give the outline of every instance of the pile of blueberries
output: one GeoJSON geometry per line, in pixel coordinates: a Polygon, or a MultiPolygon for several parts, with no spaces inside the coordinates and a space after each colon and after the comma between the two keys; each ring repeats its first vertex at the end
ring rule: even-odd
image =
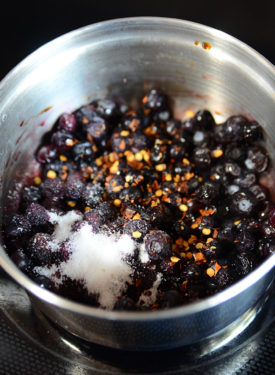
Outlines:
{"type": "Polygon", "coordinates": [[[133,282],[118,300],[114,308],[135,310],[167,308],[195,301],[221,291],[249,273],[267,257],[275,251],[275,205],[270,199],[269,192],[260,182],[261,176],[267,174],[270,167],[269,158],[263,144],[263,131],[259,124],[240,115],[231,116],[223,124],[217,124],[209,111],[201,110],[183,122],[173,118],[170,98],[156,90],[151,90],[142,100],[138,109],[129,108],[122,99],[110,100],[96,100],[70,114],[62,114],[51,131],[45,134],[35,156],[41,167],[30,182],[22,188],[19,209],[5,222],[4,233],[7,251],[17,266],[40,285],[57,293],[77,301],[98,306],[97,297],[90,295],[81,281],[67,278],[59,287],[53,281],[34,272],[35,266],[50,266],[68,260],[69,254],[64,243],[54,253],[49,246],[54,228],[49,219],[49,211],[64,214],[70,210],[83,212],[83,220],[89,223],[95,233],[107,227],[113,232],[130,234],[137,244],[137,248],[143,242],[149,257],[148,262],[141,262],[137,251],[132,259],[127,259],[133,270],[133,282]],[[145,307],[137,303],[142,293],[151,288],[158,272],[162,277],[156,302],[151,306],[145,307]]]}

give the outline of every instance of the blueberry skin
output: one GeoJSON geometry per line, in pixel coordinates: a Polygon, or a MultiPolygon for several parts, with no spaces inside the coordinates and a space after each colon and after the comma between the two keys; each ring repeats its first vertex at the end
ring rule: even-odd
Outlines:
{"type": "Polygon", "coordinates": [[[147,251],[149,255],[150,260],[154,262],[160,261],[162,259],[166,257],[170,254],[171,250],[171,238],[166,232],[158,230],[154,231],[152,231],[147,234],[144,239],[145,244],[145,248],[147,251]]]}

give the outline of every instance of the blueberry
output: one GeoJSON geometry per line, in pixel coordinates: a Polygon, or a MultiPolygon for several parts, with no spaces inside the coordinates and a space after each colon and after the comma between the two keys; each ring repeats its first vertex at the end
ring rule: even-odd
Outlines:
{"type": "Polygon", "coordinates": [[[85,129],[86,131],[95,141],[102,140],[102,139],[107,137],[108,132],[109,128],[109,124],[106,121],[106,120],[98,116],[94,116],[92,121],[85,125],[85,129]]]}
{"type": "Polygon", "coordinates": [[[70,133],[74,133],[76,129],[76,119],[74,115],[75,114],[69,114],[65,113],[59,118],[58,125],[58,130],[62,130],[67,132],[70,133]]]}
{"type": "Polygon", "coordinates": [[[200,183],[197,177],[195,177],[191,178],[191,179],[187,181],[187,187],[189,192],[191,193],[193,192],[199,187],[200,183]]]}
{"type": "Polygon", "coordinates": [[[124,188],[124,182],[123,178],[119,175],[115,175],[115,176],[105,183],[107,193],[111,199],[117,198],[124,188]]]}
{"type": "Polygon", "coordinates": [[[192,121],[197,129],[203,130],[210,131],[214,128],[215,124],[215,121],[211,113],[207,110],[201,110],[197,112],[193,118],[192,121]]]}
{"type": "Polygon", "coordinates": [[[177,160],[181,160],[185,155],[186,151],[187,151],[185,145],[178,141],[173,143],[172,143],[170,147],[170,158],[177,160]]]}
{"type": "Polygon", "coordinates": [[[220,264],[227,264],[227,261],[233,253],[235,257],[236,249],[235,242],[231,242],[230,238],[224,238],[226,237],[219,239],[217,239],[209,244],[213,251],[213,247],[214,247],[215,255],[216,258],[220,264]]]}
{"type": "Polygon", "coordinates": [[[93,232],[99,232],[99,229],[105,221],[104,219],[96,209],[91,209],[84,214],[84,220],[88,222],[91,227],[93,232]]]}
{"type": "Polygon", "coordinates": [[[220,125],[215,128],[215,137],[217,142],[225,144],[223,143],[237,142],[242,140],[243,139],[243,135],[242,131],[243,127],[247,121],[245,117],[241,116],[232,116],[228,118],[224,124],[220,125]]]}
{"type": "Polygon", "coordinates": [[[174,119],[170,119],[166,124],[166,132],[171,136],[175,136],[178,130],[180,129],[181,125],[180,121],[174,119]]]}
{"type": "Polygon", "coordinates": [[[232,184],[233,185],[228,185],[226,189],[227,194],[232,195],[240,190],[240,187],[238,185],[232,184]]]}
{"type": "Polygon", "coordinates": [[[257,200],[254,195],[249,191],[245,190],[241,190],[232,195],[232,196],[230,209],[232,213],[238,216],[245,217],[252,215],[257,207],[257,200]]]}
{"type": "Polygon", "coordinates": [[[215,282],[219,290],[223,290],[224,289],[232,284],[232,278],[230,272],[231,271],[227,268],[221,268],[217,273],[215,276],[215,282]]]}
{"type": "Polygon", "coordinates": [[[225,168],[224,164],[220,164],[220,163],[212,167],[210,173],[212,181],[213,180],[219,181],[220,182],[224,185],[227,185],[229,180],[228,176],[225,172],[225,168]]]}
{"type": "Polygon", "coordinates": [[[88,142],[79,143],[74,146],[72,150],[72,153],[75,161],[78,161],[82,159],[88,161],[93,160],[96,154],[96,150],[95,145],[91,142],[86,141],[88,142]]]}
{"type": "Polygon", "coordinates": [[[150,208],[147,211],[150,216],[152,225],[158,228],[165,228],[168,226],[170,227],[171,223],[176,219],[177,219],[177,214],[173,208],[173,206],[168,204],[161,203],[158,206],[150,208]]]}
{"type": "Polygon", "coordinates": [[[245,172],[245,173],[235,179],[234,178],[234,183],[242,188],[248,188],[255,184],[257,180],[255,175],[256,174],[252,173],[245,172]]]}
{"type": "Polygon", "coordinates": [[[234,241],[234,237],[232,227],[230,226],[225,226],[225,227],[219,230],[217,239],[223,241],[227,241],[227,243],[230,243],[234,241]]]}
{"type": "Polygon", "coordinates": [[[36,158],[38,162],[44,164],[44,163],[48,163],[52,161],[57,157],[57,153],[56,148],[55,148],[51,145],[44,145],[39,149],[37,153],[36,158]]]}
{"type": "Polygon", "coordinates": [[[252,233],[251,233],[246,230],[242,230],[236,235],[235,240],[236,247],[239,252],[253,252],[255,248],[256,244],[256,242],[255,238],[252,233]]]}
{"type": "Polygon", "coordinates": [[[151,110],[156,111],[162,110],[167,108],[168,104],[168,98],[163,94],[154,89],[150,91],[149,94],[144,97],[142,101],[143,101],[144,107],[151,110]]]}
{"type": "Polygon", "coordinates": [[[45,289],[52,290],[54,289],[54,285],[52,281],[47,277],[42,275],[36,275],[33,277],[33,281],[39,285],[40,287],[45,289]]]}
{"type": "Polygon", "coordinates": [[[26,208],[27,207],[32,203],[38,203],[41,201],[42,197],[42,195],[39,187],[33,186],[29,186],[31,187],[24,187],[21,197],[21,205],[26,208]]]}
{"type": "Polygon", "coordinates": [[[202,230],[203,228],[207,228],[213,230],[211,229],[215,227],[215,220],[213,216],[203,216],[202,219],[201,224],[200,222],[199,229],[202,230]]]}
{"type": "Polygon", "coordinates": [[[264,172],[267,168],[268,167],[269,159],[264,150],[258,147],[254,147],[249,149],[248,148],[247,157],[244,162],[245,165],[248,170],[252,172],[260,173],[264,172]]]}
{"type": "MultiPolygon", "coordinates": [[[[59,265],[62,262],[67,262],[69,259],[72,252],[72,244],[69,238],[60,244],[59,245],[57,249],[54,249],[53,253],[52,251],[51,262],[53,264],[59,265]]],[[[72,230],[73,232],[76,231],[75,228],[79,222],[75,224],[74,223],[72,230]]],[[[83,220],[81,223],[84,224],[83,220]]]]}
{"type": "Polygon", "coordinates": [[[217,198],[219,194],[220,186],[217,182],[213,181],[208,181],[204,183],[196,190],[196,194],[198,198],[200,201],[201,202],[205,204],[208,204],[217,198]]]}
{"type": "Polygon", "coordinates": [[[252,122],[246,122],[243,127],[242,132],[243,130],[243,137],[246,142],[253,142],[262,139],[263,137],[262,129],[260,125],[255,121],[250,121],[252,122]]]}
{"type": "Polygon", "coordinates": [[[141,150],[146,150],[149,146],[149,141],[147,137],[142,133],[138,132],[136,132],[132,134],[132,151],[135,153],[139,152],[141,150]]]}
{"type": "Polygon", "coordinates": [[[27,217],[19,214],[14,214],[8,222],[5,228],[5,232],[7,236],[7,237],[14,238],[18,238],[28,234],[31,232],[31,224],[27,217]]]}
{"type": "Polygon", "coordinates": [[[151,148],[150,159],[151,157],[151,162],[155,164],[160,164],[166,161],[168,154],[167,145],[163,144],[156,144],[151,148]]]}
{"type": "Polygon", "coordinates": [[[65,183],[64,184],[64,195],[67,199],[74,200],[79,200],[82,195],[82,193],[85,187],[85,185],[82,180],[83,180],[83,178],[81,174],[77,172],[76,172],[69,175],[65,183]]]}
{"type": "MultiPolygon", "coordinates": [[[[122,118],[121,123],[123,128],[126,129],[127,129],[132,132],[140,131],[143,129],[144,125],[143,119],[135,114],[131,113],[129,114],[127,114],[122,118]]],[[[148,126],[149,124],[150,123],[146,124],[148,126]]]]}
{"type": "Polygon", "coordinates": [[[61,152],[68,151],[71,149],[74,143],[72,134],[68,132],[62,131],[58,131],[54,133],[53,133],[51,138],[51,142],[56,149],[61,152]]]}
{"type": "Polygon", "coordinates": [[[180,305],[182,301],[182,298],[179,292],[175,290],[167,290],[169,291],[165,291],[160,299],[159,303],[161,308],[164,309],[166,309],[180,305]]]}
{"type": "Polygon", "coordinates": [[[259,244],[259,251],[262,256],[267,257],[275,253],[275,238],[265,238],[261,240],[259,244]]]}
{"type": "Polygon", "coordinates": [[[119,153],[121,153],[129,149],[132,142],[132,140],[129,136],[129,134],[121,132],[116,130],[112,135],[111,138],[111,147],[112,151],[119,153]]]}
{"type": "Polygon", "coordinates": [[[234,258],[233,257],[232,265],[234,270],[239,277],[241,277],[245,276],[250,273],[253,269],[254,267],[254,263],[253,256],[247,253],[239,253],[241,254],[236,254],[234,258]]]}
{"type": "MultiPolygon", "coordinates": [[[[164,276],[173,275],[175,275],[179,273],[180,267],[181,262],[180,261],[176,262],[176,263],[171,260],[171,257],[166,257],[168,258],[165,258],[160,262],[159,267],[160,272],[162,272],[164,276]]],[[[177,257],[177,254],[174,255],[177,257]]]]}
{"type": "Polygon", "coordinates": [[[245,156],[245,150],[242,144],[236,143],[231,143],[227,145],[225,151],[225,155],[226,159],[227,159],[238,162],[243,161],[243,160],[245,156]]]}
{"type": "Polygon", "coordinates": [[[36,203],[32,203],[27,209],[26,211],[26,215],[30,223],[34,226],[45,226],[49,221],[49,214],[45,208],[41,205],[36,203]]]}
{"type": "Polygon", "coordinates": [[[258,201],[265,201],[267,199],[268,195],[268,194],[267,190],[263,187],[259,185],[255,184],[256,185],[252,185],[249,189],[255,196],[258,201]]]}
{"type": "Polygon", "coordinates": [[[149,255],[151,261],[155,262],[160,260],[166,257],[170,254],[172,245],[170,236],[165,232],[160,230],[150,231],[144,238],[145,247],[149,255]]]}
{"type": "Polygon", "coordinates": [[[100,202],[97,206],[96,208],[99,213],[104,221],[105,222],[110,221],[112,221],[117,217],[115,209],[111,206],[109,202],[100,202]]]}
{"type": "Polygon", "coordinates": [[[136,305],[134,301],[134,300],[127,296],[121,296],[117,302],[116,302],[114,306],[114,310],[116,310],[121,311],[119,310],[128,311],[132,311],[136,310],[136,305]]]}
{"type": "Polygon", "coordinates": [[[95,207],[99,202],[103,201],[104,189],[99,183],[93,184],[89,183],[91,184],[87,184],[82,191],[82,197],[81,197],[85,205],[91,207],[95,207]]]}
{"type": "Polygon", "coordinates": [[[51,261],[52,256],[51,243],[51,237],[49,234],[43,233],[36,233],[30,240],[28,246],[28,251],[31,259],[36,266],[43,266],[48,265],[51,261]]]}
{"type": "Polygon", "coordinates": [[[237,163],[231,162],[226,162],[224,165],[224,170],[228,177],[233,178],[238,178],[241,174],[241,169],[237,163]]]}
{"type": "Polygon", "coordinates": [[[206,131],[200,130],[196,130],[193,135],[193,142],[194,146],[199,147],[206,147],[208,145],[209,141],[209,135],[206,131]]]}
{"type": "Polygon", "coordinates": [[[274,210],[274,206],[273,202],[266,200],[265,201],[261,203],[261,208],[258,214],[258,219],[261,223],[262,222],[266,220],[270,219],[271,210],[272,211],[274,210]]]}
{"type": "Polygon", "coordinates": [[[87,289],[84,284],[82,280],[74,280],[68,277],[64,278],[63,277],[62,283],[59,287],[58,293],[66,298],[82,303],[86,303],[93,306],[99,306],[98,301],[98,296],[94,294],[89,294],[87,289]]]}
{"type": "Polygon", "coordinates": [[[186,132],[191,135],[195,130],[195,124],[193,120],[193,118],[189,118],[187,119],[183,122],[182,122],[181,126],[182,130],[186,132]]]}
{"type": "Polygon", "coordinates": [[[199,199],[195,198],[194,198],[187,203],[188,208],[188,212],[192,213],[190,214],[198,213],[200,209],[204,208],[202,203],[199,199]]]}
{"type": "Polygon", "coordinates": [[[23,249],[20,248],[16,250],[11,254],[11,258],[12,260],[18,268],[24,272],[26,272],[30,271],[32,265],[30,259],[28,258],[23,250],[23,249]]]}
{"type": "Polygon", "coordinates": [[[139,241],[143,240],[144,237],[148,232],[150,228],[150,225],[144,220],[137,219],[135,220],[130,220],[124,227],[124,233],[125,233],[131,236],[136,240],[139,241]]]}
{"type": "Polygon", "coordinates": [[[62,181],[60,179],[56,178],[52,179],[48,178],[49,179],[45,179],[41,185],[42,195],[43,197],[52,199],[52,200],[57,202],[58,201],[63,198],[64,194],[64,185],[62,181]]]}
{"type": "Polygon", "coordinates": [[[109,99],[99,99],[101,100],[96,100],[91,103],[95,110],[98,115],[103,117],[104,119],[111,120],[115,120],[119,114],[120,113],[118,104],[114,101],[109,99]]]}
{"type": "Polygon", "coordinates": [[[191,264],[186,264],[183,268],[181,274],[182,279],[185,280],[186,280],[193,284],[199,283],[201,279],[202,275],[202,271],[200,266],[194,263],[189,263],[191,264]]]}
{"type": "Polygon", "coordinates": [[[95,109],[93,105],[89,104],[90,105],[83,106],[74,113],[75,116],[77,121],[80,125],[87,124],[93,120],[94,116],[96,116],[96,114],[95,109]]]}
{"type": "Polygon", "coordinates": [[[200,148],[195,148],[193,151],[191,158],[195,165],[195,167],[199,169],[200,170],[206,170],[210,167],[211,163],[211,154],[209,149],[207,148],[202,148],[204,147],[200,148]]]}
{"type": "Polygon", "coordinates": [[[261,229],[262,235],[266,238],[271,237],[275,237],[275,227],[271,224],[269,218],[261,223],[261,229]]]}
{"type": "Polygon", "coordinates": [[[62,175],[62,171],[63,163],[61,160],[57,159],[49,163],[45,164],[43,171],[44,176],[48,176],[47,175],[49,171],[53,171],[56,172],[57,175],[60,176],[62,175]]]}
{"type": "Polygon", "coordinates": [[[153,121],[157,122],[155,123],[160,123],[165,122],[170,119],[172,115],[170,110],[169,109],[166,109],[158,111],[153,115],[153,121]]]}
{"type": "MultiPolygon", "coordinates": [[[[238,223],[236,227],[237,231],[243,231],[247,232],[255,237],[257,237],[259,234],[260,228],[260,224],[258,221],[258,216],[257,214],[257,219],[252,218],[254,217],[246,218],[244,218],[238,223]]],[[[236,223],[235,224],[236,226],[236,223]]]]}

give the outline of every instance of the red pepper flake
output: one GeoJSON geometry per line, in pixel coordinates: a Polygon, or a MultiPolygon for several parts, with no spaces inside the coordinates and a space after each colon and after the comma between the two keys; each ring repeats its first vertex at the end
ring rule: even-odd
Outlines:
{"type": "Polygon", "coordinates": [[[210,50],[212,47],[211,43],[203,41],[202,44],[203,49],[208,50],[210,50]]]}
{"type": "Polygon", "coordinates": [[[198,253],[194,253],[194,258],[196,263],[199,263],[206,262],[206,260],[204,254],[201,252],[196,252],[198,253]]]}
{"type": "Polygon", "coordinates": [[[216,209],[210,208],[208,209],[200,209],[199,211],[202,216],[208,216],[214,214],[216,211],[216,209]]]}

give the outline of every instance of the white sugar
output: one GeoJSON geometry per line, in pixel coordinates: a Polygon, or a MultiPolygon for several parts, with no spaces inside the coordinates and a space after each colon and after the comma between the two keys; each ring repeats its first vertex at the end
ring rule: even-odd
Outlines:
{"type": "Polygon", "coordinates": [[[146,250],[144,242],[140,245],[139,250],[139,259],[142,263],[146,263],[149,262],[149,255],[147,251],[146,250]]]}
{"type": "Polygon", "coordinates": [[[50,217],[50,221],[52,224],[56,224],[54,234],[53,232],[53,237],[55,242],[59,243],[67,239],[71,233],[72,225],[76,222],[82,219],[82,215],[81,214],[77,212],[72,210],[62,216],[55,213],[49,213],[50,217]]]}
{"type": "Polygon", "coordinates": [[[72,245],[73,251],[70,258],[67,262],[63,262],[60,267],[61,273],[68,276],[73,279],[79,280],[83,280],[85,285],[90,293],[99,294],[99,303],[103,308],[112,309],[117,299],[127,288],[127,282],[131,284],[131,278],[132,268],[122,259],[128,254],[133,254],[135,246],[133,241],[130,236],[126,235],[119,237],[112,235],[108,236],[105,234],[94,234],[87,223],[77,232],[72,236],[72,245]]]}
{"type": "Polygon", "coordinates": [[[134,254],[135,247],[135,243],[129,235],[120,235],[101,233],[94,234],[91,227],[88,223],[82,222],[78,231],[72,233],[72,227],[74,223],[82,219],[82,215],[70,210],[66,215],[61,216],[54,213],[50,213],[50,220],[55,226],[52,243],[53,249],[58,251],[58,244],[65,240],[72,250],[68,260],[61,263],[58,267],[54,265],[50,267],[35,267],[35,271],[42,275],[49,277],[57,286],[62,283],[62,280],[66,277],[83,282],[89,293],[98,295],[100,306],[107,309],[112,309],[117,299],[127,289],[127,285],[132,283],[131,275],[133,271],[126,261],[127,257],[134,254]]]}
{"type": "Polygon", "coordinates": [[[144,291],[141,295],[139,299],[138,304],[144,306],[149,306],[155,303],[157,297],[158,289],[162,279],[162,275],[161,273],[157,273],[157,277],[153,285],[150,289],[144,291]]]}
{"type": "Polygon", "coordinates": [[[56,285],[58,285],[62,283],[62,279],[61,274],[59,277],[59,269],[56,265],[52,265],[50,268],[46,267],[34,267],[34,271],[43,276],[45,276],[52,280],[56,285]]]}

